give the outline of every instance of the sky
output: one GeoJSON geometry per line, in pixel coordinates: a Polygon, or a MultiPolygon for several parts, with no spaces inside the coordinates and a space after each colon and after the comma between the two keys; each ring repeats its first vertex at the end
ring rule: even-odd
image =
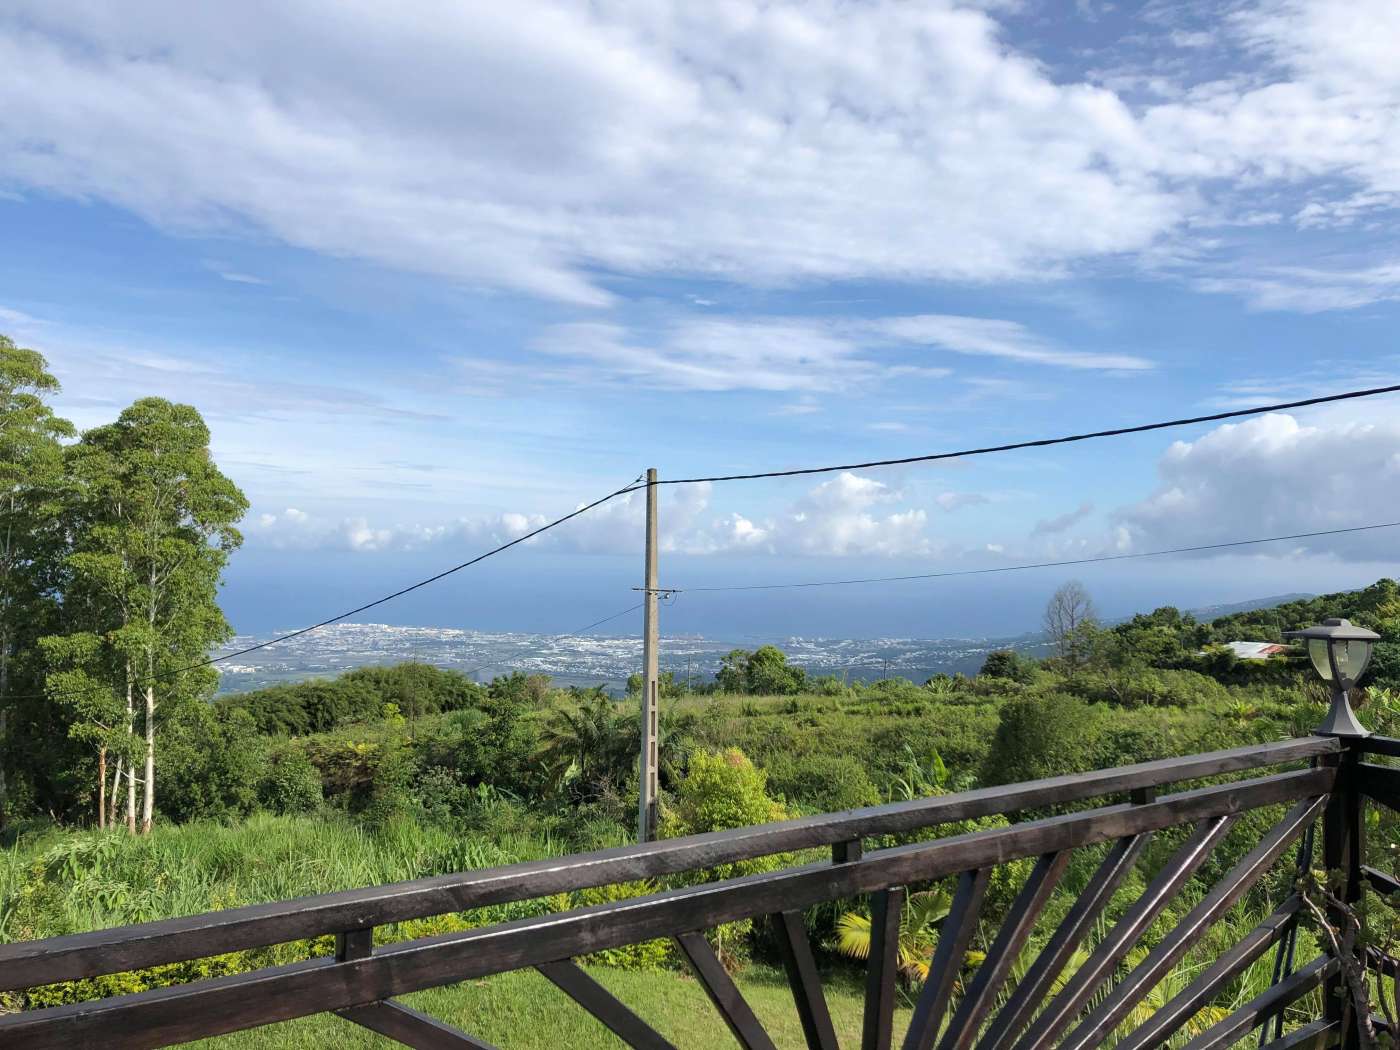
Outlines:
{"type": "MultiPolygon", "coordinates": [[[[138,396],[157,395],[196,405],[212,427],[214,456],[252,502],[223,596],[240,632],[299,627],[458,562],[658,469],[664,478],[858,462],[1043,437],[1400,382],[1400,7],[1391,0],[1259,0],[1207,3],[997,2],[617,3],[307,0],[193,6],[168,0],[9,0],[0,9],[0,332],[43,352],[65,387],[55,405],[82,428],[106,422],[138,396]]],[[[1400,414],[1390,397],[1154,434],[938,464],[665,489],[661,500],[662,584],[683,589],[663,614],[663,631],[844,637],[1006,635],[1034,629],[1050,591],[1077,576],[1107,615],[1357,586],[1397,571],[1399,529],[1191,556],[946,580],[814,590],[685,594],[685,588],[998,567],[1400,521],[1400,414]]],[[[630,496],[372,614],[379,621],[564,633],[630,606],[641,577],[642,505],[630,496]]]]}

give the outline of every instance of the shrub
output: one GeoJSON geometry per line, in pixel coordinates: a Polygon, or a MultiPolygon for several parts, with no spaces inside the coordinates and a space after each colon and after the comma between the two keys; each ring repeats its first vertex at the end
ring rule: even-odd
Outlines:
{"type": "MultiPolygon", "coordinates": [[[[770,797],[767,791],[767,777],[736,747],[720,752],[697,751],[691,756],[687,774],[678,786],[673,806],[664,810],[661,827],[662,837],[675,837],[760,824],[787,818],[789,814],[781,803],[770,797]]],[[[711,878],[723,878],[759,871],[773,870],[782,861],[769,857],[720,866],[710,873],[711,878]]]]}
{"type": "Polygon", "coordinates": [[[284,746],[271,749],[266,756],[264,773],[257,783],[257,797],[259,805],[279,815],[307,812],[316,808],[323,802],[322,781],[318,769],[300,748],[295,746],[284,746]]]}
{"type": "Polygon", "coordinates": [[[1034,666],[1014,650],[996,650],[988,654],[979,673],[979,677],[1000,678],[1028,684],[1034,677],[1034,666]]]}
{"type": "Polygon", "coordinates": [[[157,771],[161,790],[157,794],[162,813],[179,822],[200,819],[227,819],[248,814],[255,804],[260,752],[253,721],[245,711],[220,709],[198,701],[179,706],[169,722],[157,771]]]}
{"type": "Polygon", "coordinates": [[[988,784],[1014,783],[1086,770],[1093,767],[1097,742],[1102,726],[1100,712],[1077,697],[1061,693],[1052,693],[1037,697],[1027,697],[1009,700],[1002,708],[990,751],[983,766],[982,780],[988,784]]]}
{"type": "Polygon", "coordinates": [[[829,812],[873,805],[880,801],[880,794],[862,762],[854,756],[845,754],[814,754],[799,757],[782,759],[768,766],[769,784],[773,790],[791,802],[816,812],[829,812]]]}

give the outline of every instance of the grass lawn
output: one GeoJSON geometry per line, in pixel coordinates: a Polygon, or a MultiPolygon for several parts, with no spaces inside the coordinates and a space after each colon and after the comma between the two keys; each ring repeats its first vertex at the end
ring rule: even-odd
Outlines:
{"type": "MultiPolygon", "coordinates": [[[[532,969],[405,996],[401,1001],[505,1050],[583,1050],[626,1047],[580,1007],[532,969]]],[[[589,973],[682,1050],[737,1045],[697,981],[681,973],[633,972],[595,966],[589,973]]],[[[338,1017],[320,1015],[190,1044],[212,1050],[324,1050],[365,1050],[399,1045],[338,1017]]],[[[748,967],[737,979],[746,997],[779,1049],[803,1050],[805,1043],[787,983],[780,971],[756,965],[748,967]]],[[[863,1005],[862,988],[853,978],[832,976],[825,984],[837,1036],[845,1047],[859,1045],[863,1005]]],[[[895,1032],[901,1032],[911,1012],[902,1005],[897,1011],[895,1032]]]]}

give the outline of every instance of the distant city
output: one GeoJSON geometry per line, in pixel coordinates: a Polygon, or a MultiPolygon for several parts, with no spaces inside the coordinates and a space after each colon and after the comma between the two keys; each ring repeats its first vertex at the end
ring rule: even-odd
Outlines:
{"type": "MultiPolygon", "coordinates": [[[[219,665],[221,693],[245,691],[284,682],[332,676],[357,667],[415,660],[460,671],[481,682],[516,671],[549,675],[559,685],[603,685],[616,692],[624,690],[627,677],[640,670],[641,642],[638,636],[491,633],[453,628],[348,623],[333,625],[219,665]]],[[[773,644],[787,652],[790,661],[815,675],[832,675],[849,680],[872,680],[894,675],[920,682],[936,674],[976,674],[989,652],[1011,648],[1034,657],[1049,651],[1042,634],[1027,634],[1011,637],[921,639],[909,638],[842,639],[793,636],[745,636],[716,638],[693,635],[662,637],[661,669],[698,684],[714,679],[727,652],[773,644]]],[[[1200,621],[1275,605],[1312,595],[1289,594],[1190,610],[1200,621]]],[[[278,635],[238,635],[213,655],[232,653],[278,635]]]]}
{"type": "MultiPolygon", "coordinates": [[[[359,666],[415,660],[464,672],[480,682],[515,671],[546,674],[562,685],[605,685],[615,691],[623,689],[628,676],[640,670],[641,643],[638,637],[573,636],[515,633],[498,634],[448,628],[346,623],[333,626],[220,665],[220,692],[235,692],[314,677],[334,675],[359,666]]],[[[711,638],[687,635],[662,639],[661,669],[698,683],[713,679],[728,651],[776,643],[793,662],[814,674],[867,680],[896,675],[921,681],[937,673],[976,673],[989,651],[1011,647],[1034,654],[1044,647],[1040,636],[1027,635],[1014,638],[944,639],[834,639],[797,637],[711,638]]],[[[262,636],[238,636],[214,655],[236,651],[264,640],[262,636]]]]}

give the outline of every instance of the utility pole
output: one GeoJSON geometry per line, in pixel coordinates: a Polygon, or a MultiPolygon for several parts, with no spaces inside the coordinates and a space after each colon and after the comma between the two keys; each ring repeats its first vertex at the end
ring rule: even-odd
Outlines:
{"type": "Polygon", "coordinates": [[[647,470],[644,605],[643,674],[641,705],[641,745],[638,837],[641,843],[655,838],[657,819],[659,714],[658,709],[659,679],[659,654],[658,602],[659,594],[657,503],[657,472],[654,467],[647,470]]]}

